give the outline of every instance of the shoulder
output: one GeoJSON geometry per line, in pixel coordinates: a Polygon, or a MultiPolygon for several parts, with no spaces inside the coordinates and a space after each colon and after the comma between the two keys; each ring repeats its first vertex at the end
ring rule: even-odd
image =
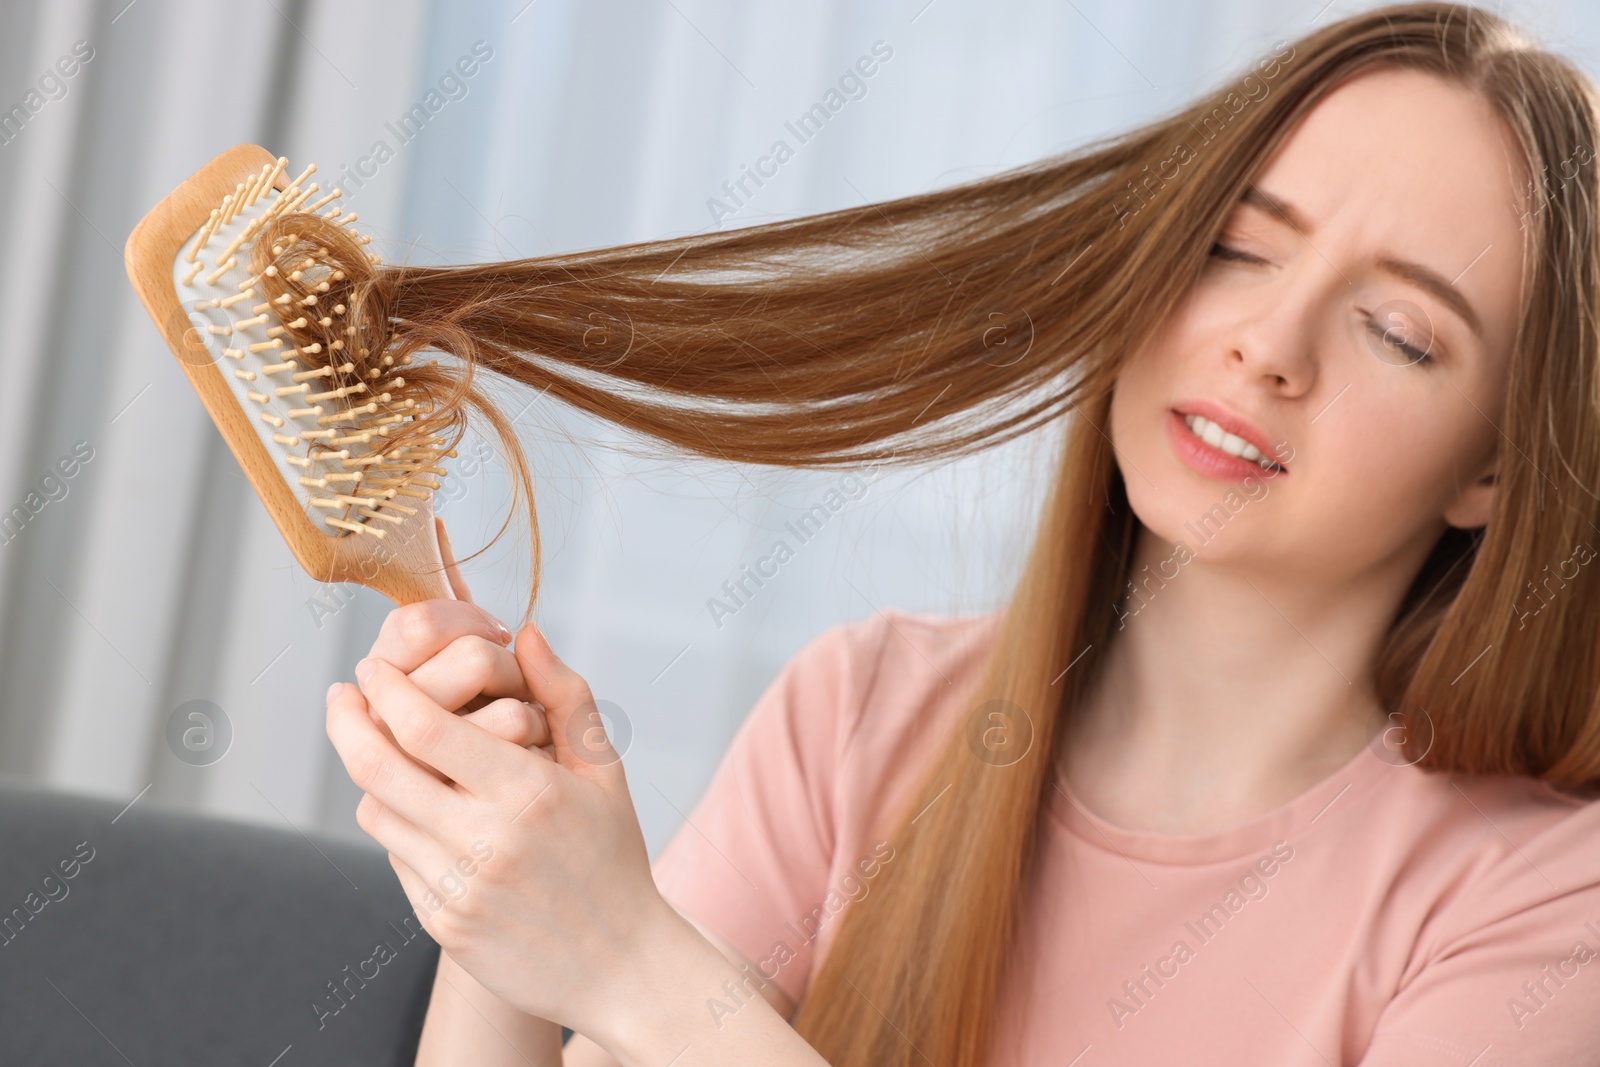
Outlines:
{"type": "Polygon", "coordinates": [[[1591,963],[1600,953],[1600,800],[1569,796],[1531,778],[1420,771],[1408,766],[1382,783],[1386,825],[1368,822],[1370,835],[1389,855],[1395,878],[1381,893],[1391,920],[1407,914],[1418,932],[1401,960],[1372,1043],[1385,1051],[1372,1062],[1416,1062],[1420,1041],[1459,1051],[1464,1062],[1473,1049],[1495,1048],[1499,1062],[1570,1063],[1600,1040],[1600,987],[1594,986],[1591,963]]]}
{"type": "Polygon", "coordinates": [[[982,656],[989,648],[1004,613],[1003,609],[978,614],[944,615],[925,613],[890,607],[852,621],[837,624],[824,633],[852,650],[854,660],[881,676],[871,681],[904,681],[896,677],[881,678],[882,670],[903,667],[918,675],[929,674],[937,677],[943,667],[959,668],[982,656]]]}
{"type": "Polygon", "coordinates": [[[831,627],[813,642],[849,681],[857,712],[846,729],[847,734],[859,726],[862,711],[870,707],[874,721],[881,723],[916,718],[918,712],[959,693],[982,670],[1004,614],[1003,609],[970,615],[939,615],[888,607],[863,617],[831,627]]]}
{"type": "Polygon", "coordinates": [[[1600,889],[1600,799],[1588,799],[1561,792],[1546,783],[1525,777],[1452,775],[1451,785],[1460,802],[1453,811],[1464,824],[1476,828],[1481,843],[1478,882],[1482,891],[1507,891],[1542,897],[1580,890],[1590,894],[1590,901],[1600,889]]]}
{"type": "Polygon", "coordinates": [[[1560,791],[1546,782],[1524,776],[1467,774],[1405,766],[1387,769],[1383,776],[1389,780],[1374,794],[1383,807],[1397,814],[1403,804],[1416,847],[1447,846],[1473,875],[1486,876],[1494,867],[1510,864],[1529,869],[1536,854],[1552,862],[1560,858],[1562,868],[1600,873],[1600,798],[1587,798],[1560,791]]]}
{"type": "Polygon", "coordinates": [[[846,837],[865,842],[874,827],[881,829],[957,722],[986,663],[1004,615],[1003,609],[971,615],[936,615],[890,608],[832,627],[817,640],[831,649],[841,677],[849,679],[832,742],[831,768],[834,809],[846,837]]]}
{"type": "Polygon", "coordinates": [[[1377,834],[1407,848],[1409,875],[1431,883],[1433,903],[1412,967],[1509,938],[1561,938],[1582,933],[1586,922],[1600,919],[1600,800],[1562,793],[1547,783],[1526,777],[1433,772],[1407,767],[1391,778],[1384,807],[1395,820],[1412,824],[1408,834],[1377,834]]]}
{"type": "Polygon", "coordinates": [[[779,670],[741,727],[743,744],[782,744],[800,751],[817,770],[831,769],[866,721],[878,735],[928,725],[928,709],[974,678],[983,663],[1002,611],[973,615],[934,615],[889,607],[852,620],[834,623],[807,640],[779,670]]]}

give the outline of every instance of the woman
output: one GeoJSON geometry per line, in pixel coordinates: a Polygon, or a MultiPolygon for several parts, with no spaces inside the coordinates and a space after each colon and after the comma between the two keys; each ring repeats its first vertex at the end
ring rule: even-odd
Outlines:
{"type": "Polygon", "coordinates": [[[710,456],[804,467],[957,454],[1066,417],[1061,464],[1010,602],[992,615],[944,618],[891,611],[827,630],[802,650],[763,694],[698,807],[651,870],[621,769],[595,718],[589,689],[530,626],[511,636],[471,603],[434,601],[394,611],[352,685],[330,689],[327,731],[365,797],[358,811],[444,952],[417,1062],[693,1064],[1578,1064],[1600,1059],[1600,663],[1592,539],[1600,536],[1600,413],[1595,392],[1600,255],[1591,149],[1600,119],[1590,82],[1482,10],[1424,3],[1360,14],[1281,48],[1192,108],[1111,142],[954,189],[749,230],[478,268],[388,268],[370,281],[405,347],[434,346],[666,442],[710,456]],[[573,305],[630,341],[601,352],[578,341],[573,305]],[[456,900],[433,891],[450,871],[467,886],[456,900]],[[556,1022],[578,1032],[562,1052],[556,1022]]]}

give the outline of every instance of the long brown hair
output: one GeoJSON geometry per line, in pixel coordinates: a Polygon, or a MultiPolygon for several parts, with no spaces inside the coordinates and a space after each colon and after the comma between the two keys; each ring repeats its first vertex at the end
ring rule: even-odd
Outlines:
{"type": "Polygon", "coordinates": [[[1594,89],[1583,75],[1478,8],[1426,2],[1367,11],[1280,46],[1243,75],[1175,114],[1121,136],[977,181],[895,200],[737,230],[499,263],[450,267],[376,266],[352,246],[346,265],[351,312],[371,329],[370,359],[433,350],[455,358],[412,364],[414,386],[434,396],[426,432],[459,425],[472,407],[498,431],[528,509],[537,597],[538,545],[531,477],[508,419],[475,370],[486,371],[700,457],[801,468],[956,457],[1067,418],[1058,471],[971,705],[1007,699],[1028,717],[1034,740],[1023,758],[1003,766],[977,758],[954,730],[905,802],[879,889],[849,910],[811,980],[794,1026],[835,1066],[977,1065],[990,1053],[997,992],[1017,947],[1017,917],[1034,855],[1037,820],[1060,756],[1062,729],[1104,656],[1138,528],[1103,428],[1115,374],[1187,292],[1232,204],[1296,120],[1346,77],[1379,63],[1429,72],[1487,98],[1520,140],[1535,185],[1524,194],[1525,293],[1506,409],[1497,417],[1505,456],[1495,514],[1485,529],[1443,534],[1402,602],[1376,668],[1380,699],[1427,729],[1406,748],[1424,769],[1533,776],[1576,791],[1600,785],[1600,643],[1596,568],[1562,569],[1600,530],[1600,429],[1596,380],[1597,250],[1594,89]]]}

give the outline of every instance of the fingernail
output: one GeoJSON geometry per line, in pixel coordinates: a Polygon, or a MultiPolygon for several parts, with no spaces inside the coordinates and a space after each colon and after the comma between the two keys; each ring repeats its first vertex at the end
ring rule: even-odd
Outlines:
{"type": "Polygon", "coordinates": [[[502,644],[509,643],[512,639],[512,632],[502,623],[495,621],[500,638],[502,644]]]}
{"type": "Polygon", "coordinates": [[[364,658],[355,666],[354,671],[355,675],[360,683],[364,685],[369,681],[377,666],[376,662],[370,658],[364,658]]]}
{"type": "Polygon", "coordinates": [[[330,703],[337,693],[342,683],[338,682],[334,682],[329,687],[326,694],[325,701],[330,703]]]}

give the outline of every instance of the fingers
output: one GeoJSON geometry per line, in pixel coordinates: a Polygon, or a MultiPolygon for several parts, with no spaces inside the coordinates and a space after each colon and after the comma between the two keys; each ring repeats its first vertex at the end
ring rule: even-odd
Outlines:
{"type": "Polygon", "coordinates": [[[326,721],[326,731],[354,784],[412,823],[421,826],[462,816],[465,811],[464,799],[453,789],[408,757],[369,715],[370,706],[360,688],[339,682],[329,690],[326,721]]]}
{"type": "Polygon", "coordinates": [[[402,671],[410,672],[462,636],[475,636],[503,647],[510,641],[510,633],[500,622],[483,609],[467,601],[434,599],[422,601],[396,608],[387,616],[368,655],[387,661],[402,671]]]}
{"type": "Polygon", "coordinates": [[[449,866],[446,849],[430,835],[370,793],[366,793],[358,804],[355,813],[357,825],[376,842],[413,872],[438,870],[449,866]]]}
{"type": "Polygon", "coordinates": [[[449,710],[458,710],[469,705],[474,698],[484,694],[490,699],[508,697],[526,701],[532,699],[512,651],[473,633],[456,638],[427,660],[408,672],[412,682],[437,704],[449,710]]]}
{"type": "Polygon", "coordinates": [[[557,657],[539,630],[529,623],[518,633],[513,650],[533,698],[545,707],[547,728],[550,734],[555,762],[573,771],[589,771],[617,764],[620,759],[610,744],[587,682],[557,657]]]}
{"type": "MultiPolygon", "coordinates": [[[[458,714],[459,718],[480,728],[500,739],[520,747],[529,749],[549,758],[553,758],[549,733],[542,708],[514,698],[507,697],[487,701],[484,706],[464,714],[458,714]]],[[[428,773],[443,782],[450,782],[447,777],[425,763],[412,757],[428,773]]],[[[379,719],[377,725],[393,743],[393,738],[386,724],[379,719]]],[[[397,749],[402,747],[394,742],[397,749]]]]}
{"type": "Polygon", "coordinates": [[[469,590],[456,562],[442,518],[435,516],[435,529],[442,559],[450,586],[457,600],[471,603],[472,599],[469,590]]]}
{"type": "Polygon", "coordinates": [[[478,710],[459,716],[465,721],[475,724],[497,737],[521,747],[543,747],[552,743],[543,712],[523,701],[510,698],[500,698],[478,710]]]}
{"type": "MultiPolygon", "coordinates": [[[[528,764],[523,749],[507,744],[431,700],[401,671],[383,659],[369,658],[357,663],[356,672],[361,692],[386,723],[406,755],[436,769],[462,787],[479,796],[494,795],[508,782],[528,776],[528,764]]],[[[402,812],[420,826],[431,828],[439,822],[436,815],[421,818],[402,812]]]]}
{"type": "Polygon", "coordinates": [[[413,905],[418,919],[422,920],[426,930],[428,918],[450,904],[464,898],[469,890],[457,873],[458,868],[445,867],[442,874],[434,874],[435,881],[430,882],[394,853],[390,851],[388,859],[408,899],[413,905]]]}
{"type": "Polygon", "coordinates": [[[427,882],[413,871],[407,864],[392,852],[387,855],[391,866],[394,871],[403,891],[420,919],[426,913],[424,902],[432,891],[427,882]]]}

